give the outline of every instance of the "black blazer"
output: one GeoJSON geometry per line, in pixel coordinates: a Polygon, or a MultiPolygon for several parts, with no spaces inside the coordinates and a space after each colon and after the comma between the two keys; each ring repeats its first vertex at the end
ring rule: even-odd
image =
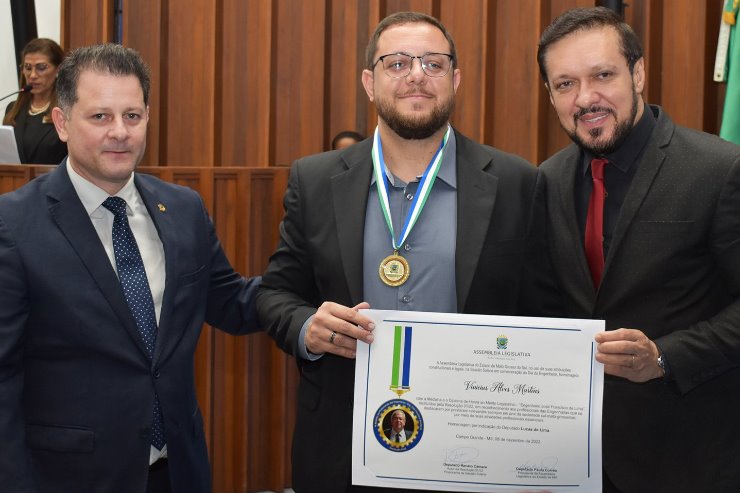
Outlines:
{"type": "MultiPolygon", "coordinates": [[[[28,113],[28,104],[26,104],[17,115],[14,127],[15,137],[21,163],[26,164],[57,164],[67,156],[67,148],[66,143],[60,140],[53,123],[44,123],[40,125],[30,125],[29,121],[32,117],[28,113]],[[27,150],[25,140],[33,143],[27,150]]],[[[11,102],[6,109],[7,114],[16,102],[11,102]]]]}
{"type": "Polygon", "coordinates": [[[257,329],[254,295],[258,280],[246,280],[234,272],[224,254],[200,197],[192,190],[137,173],[134,181],[157,229],[164,248],[166,280],[154,356],[150,361],[113,267],[63,165],[11,193],[0,196],[0,444],[0,490],[18,493],[82,492],[113,493],[144,492],[147,481],[154,391],[158,393],[164,418],[173,491],[200,493],[210,491],[210,473],[202,420],[194,388],[194,353],[204,321],[237,334],[257,329]]]}
{"type": "Polygon", "coordinates": [[[579,149],[573,144],[546,161],[540,168],[546,178],[548,194],[549,236],[553,262],[564,300],[565,317],[605,319],[608,330],[623,327],[640,329],[664,351],[675,381],[669,382],[658,379],[642,384],[607,376],[605,384],[603,426],[603,458],[605,470],[617,487],[624,492],[657,492],[740,491],[740,370],[740,163],[740,147],[707,134],[676,126],[660,107],[651,106],[658,120],[623,204],[605,264],[601,287],[594,292],[576,219],[574,201],[574,182],[581,158],[579,149]]]}
{"type": "MultiPolygon", "coordinates": [[[[301,327],[323,301],[332,301],[351,307],[363,300],[363,227],[372,171],[371,151],[372,138],[346,149],[300,159],[293,165],[284,202],[286,212],[280,227],[280,242],[271,259],[258,295],[258,308],[262,322],[281,348],[295,356],[301,327]]],[[[476,143],[457,133],[457,177],[456,286],[458,307],[461,312],[489,314],[536,314],[544,310],[547,277],[544,217],[544,202],[535,199],[543,192],[536,168],[520,158],[476,143]]],[[[349,491],[351,482],[351,450],[354,361],[328,354],[314,362],[299,361],[301,373],[297,402],[297,422],[293,440],[293,486],[297,493],[314,492],[328,493],[349,491]],[[337,436],[337,430],[341,437],[327,445],[326,436],[337,436]]]]}

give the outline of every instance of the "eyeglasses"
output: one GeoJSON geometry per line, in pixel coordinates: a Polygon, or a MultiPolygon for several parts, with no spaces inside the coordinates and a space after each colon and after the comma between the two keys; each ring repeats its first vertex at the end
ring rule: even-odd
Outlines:
{"type": "Polygon", "coordinates": [[[25,73],[31,73],[34,68],[38,74],[42,74],[51,66],[46,63],[42,63],[32,64],[28,63],[26,64],[22,64],[19,66],[23,71],[25,73]]]}
{"type": "Polygon", "coordinates": [[[419,59],[423,71],[427,76],[434,77],[442,77],[448,74],[451,67],[453,58],[452,54],[436,53],[430,53],[420,56],[413,56],[402,53],[395,53],[381,56],[373,65],[373,69],[379,62],[382,63],[385,74],[392,78],[402,78],[408,76],[411,72],[414,59],[419,59]]]}

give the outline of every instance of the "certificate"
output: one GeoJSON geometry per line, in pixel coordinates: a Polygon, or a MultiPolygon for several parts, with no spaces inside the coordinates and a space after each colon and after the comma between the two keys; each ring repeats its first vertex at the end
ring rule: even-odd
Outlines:
{"type": "Polygon", "coordinates": [[[594,360],[596,332],[604,330],[604,321],[451,314],[399,311],[363,310],[375,323],[374,342],[370,345],[358,341],[356,365],[352,448],[353,484],[444,491],[497,492],[539,491],[600,493],[602,488],[601,429],[604,366],[594,360]]]}

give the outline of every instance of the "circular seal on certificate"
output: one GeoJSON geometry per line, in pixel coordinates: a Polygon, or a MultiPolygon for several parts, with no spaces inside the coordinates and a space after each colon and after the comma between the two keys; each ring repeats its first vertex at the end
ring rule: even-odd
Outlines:
{"type": "Polygon", "coordinates": [[[381,446],[394,452],[403,452],[411,449],[418,444],[422,436],[424,429],[423,419],[417,407],[411,402],[401,399],[393,399],[382,404],[375,414],[373,420],[374,435],[381,446]]]}
{"type": "Polygon", "coordinates": [[[393,287],[399,286],[405,283],[409,276],[410,272],[410,268],[407,260],[403,257],[394,253],[384,258],[381,262],[379,268],[379,274],[382,281],[387,285],[393,287]]]}

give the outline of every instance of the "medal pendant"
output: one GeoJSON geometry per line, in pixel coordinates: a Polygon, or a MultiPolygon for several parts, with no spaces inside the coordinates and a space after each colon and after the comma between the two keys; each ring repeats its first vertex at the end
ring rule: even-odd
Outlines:
{"type": "Polygon", "coordinates": [[[410,272],[408,261],[396,252],[393,254],[388,256],[383,259],[379,268],[379,274],[382,282],[391,287],[396,287],[405,283],[409,276],[410,272]]]}

